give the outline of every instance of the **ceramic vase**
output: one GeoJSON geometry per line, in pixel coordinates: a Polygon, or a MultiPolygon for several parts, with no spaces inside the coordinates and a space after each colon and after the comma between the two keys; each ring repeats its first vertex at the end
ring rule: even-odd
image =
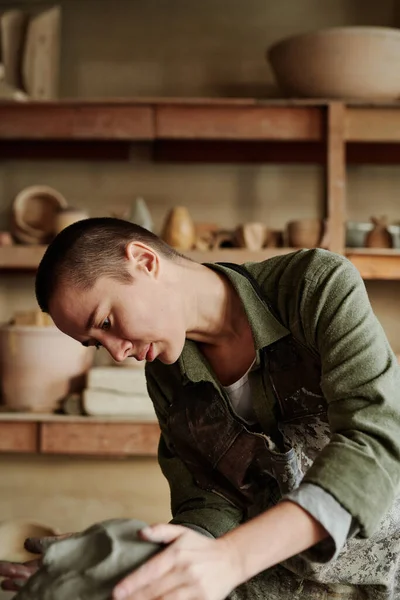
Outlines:
{"type": "Polygon", "coordinates": [[[303,219],[292,221],[287,224],[287,233],[289,246],[300,248],[311,248],[319,246],[324,235],[324,223],[323,219],[312,218],[308,219],[303,219]]]}
{"type": "Polygon", "coordinates": [[[196,238],[196,232],[194,223],[187,208],[183,206],[177,206],[172,208],[168,214],[162,230],[161,236],[164,241],[171,246],[176,249],[185,251],[193,248],[196,238]]]}
{"type": "Polygon", "coordinates": [[[372,230],[368,232],[365,239],[365,243],[366,247],[375,248],[393,248],[393,238],[391,234],[387,228],[387,218],[383,216],[381,217],[371,217],[371,221],[374,226],[372,230]]]}

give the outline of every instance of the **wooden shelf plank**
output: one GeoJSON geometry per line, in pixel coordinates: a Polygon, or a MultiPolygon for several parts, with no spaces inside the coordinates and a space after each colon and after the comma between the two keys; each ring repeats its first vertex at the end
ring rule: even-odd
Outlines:
{"type": "Polygon", "coordinates": [[[222,248],[210,251],[199,251],[193,250],[185,252],[184,254],[193,260],[203,263],[224,262],[244,263],[247,262],[257,262],[265,260],[274,256],[287,254],[296,251],[296,248],[287,248],[265,248],[258,251],[254,251],[238,248],[222,248]]]}
{"type": "Polygon", "coordinates": [[[217,140],[301,140],[318,141],[324,138],[324,111],[320,108],[314,107],[256,106],[252,107],[230,106],[192,106],[158,105],[155,114],[156,139],[217,140]]]}
{"type": "MultiPolygon", "coordinates": [[[[266,248],[259,251],[250,251],[243,249],[222,249],[210,251],[188,251],[184,253],[189,257],[199,262],[214,262],[218,261],[239,262],[257,262],[276,255],[285,254],[295,251],[295,248],[266,248]]],[[[41,246],[16,245],[7,247],[0,247],[0,270],[7,271],[35,271],[45,251],[46,246],[41,246]]]]}
{"type": "Polygon", "coordinates": [[[17,244],[12,246],[6,246],[0,247],[0,270],[7,271],[7,270],[14,271],[22,270],[23,271],[36,270],[41,259],[45,251],[47,246],[37,246],[19,245],[17,244]]]}
{"type": "Polygon", "coordinates": [[[0,424],[0,452],[25,453],[35,453],[39,451],[38,432],[39,428],[37,423],[30,421],[13,421],[9,422],[3,421],[0,424]]]}
{"type": "Polygon", "coordinates": [[[362,277],[367,280],[400,280],[400,252],[395,250],[391,251],[380,250],[356,249],[348,248],[346,251],[346,256],[356,267],[359,270],[362,277]]]}
{"type": "MultiPolygon", "coordinates": [[[[346,248],[346,255],[359,269],[364,279],[400,279],[400,250],[356,248],[346,248]]],[[[257,251],[250,251],[238,248],[223,248],[211,251],[188,251],[184,254],[194,260],[202,263],[225,262],[243,263],[248,262],[258,262],[274,256],[295,252],[296,248],[287,247],[283,248],[267,248],[257,251]]],[[[0,271],[16,272],[35,271],[45,250],[46,246],[30,246],[17,245],[9,247],[0,247],[0,271]]]]}
{"type": "Polygon", "coordinates": [[[20,139],[29,140],[150,140],[154,139],[154,122],[153,111],[151,107],[134,104],[111,104],[105,103],[83,104],[51,103],[0,103],[0,139],[16,140],[20,139]]]}
{"type": "Polygon", "coordinates": [[[345,136],[347,141],[352,142],[400,142],[400,104],[396,107],[364,107],[350,106],[346,107],[346,127],[345,136]]]}
{"type": "MultiPolygon", "coordinates": [[[[325,99],[268,99],[264,100],[232,98],[132,98],[128,99],[92,100],[65,100],[57,102],[0,102],[0,140],[52,140],[135,141],[161,139],[200,140],[254,140],[321,141],[325,139],[326,110],[332,103],[325,99]]],[[[346,120],[345,137],[348,142],[400,142],[400,103],[375,104],[371,103],[353,103],[345,105],[346,120]]]]}
{"type": "Polygon", "coordinates": [[[88,455],[103,456],[156,456],[160,432],[158,423],[154,422],[131,423],[111,422],[106,423],[92,422],[63,422],[42,422],[40,428],[40,453],[47,454],[88,455]]]}

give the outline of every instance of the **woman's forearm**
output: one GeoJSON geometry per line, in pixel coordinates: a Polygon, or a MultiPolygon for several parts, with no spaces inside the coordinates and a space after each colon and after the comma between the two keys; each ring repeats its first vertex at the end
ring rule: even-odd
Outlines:
{"type": "Polygon", "coordinates": [[[241,572],[241,582],[246,581],[260,572],[282,561],[307,549],[328,536],[328,534],[321,524],[306,511],[294,502],[288,501],[283,501],[279,504],[221,537],[218,541],[227,547],[232,556],[233,561],[241,572]]]}

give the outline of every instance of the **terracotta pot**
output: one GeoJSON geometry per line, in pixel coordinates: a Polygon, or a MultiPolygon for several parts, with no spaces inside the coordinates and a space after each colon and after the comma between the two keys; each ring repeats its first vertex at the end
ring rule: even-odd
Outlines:
{"type": "Polygon", "coordinates": [[[389,231],[387,226],[388,224],[386,217],[371,217],[371,221],[373,224],[372,230],[368,232],[365,238],[365,243],[366,247],[375,248],[393,248],[393,236],[389,231]]]}
{"type": "Polygon", "coordinates": [[[194,223],[187,208],[183,206],[177,206],[172,208],[168,214],[162,230],[161,238],[169,245],[179,250],[190,250],[194,246],[196,239],[196,231],[194,223]]]}
{"type": "Polygon", "coordinates": [[[83,220],[89,218],[89,214],[85,211],[80,209],[71,207],[66,208],[61,210],[56,214],[55,219],[54,234],[56,235],[68,226],[78,221],[83,220]]]}
{"type": "Polygon", "coordinates": [[[313,218],[308,219],[303,219],[292,221],[287,224],[287,233],[289,246],[300,248],[313,248],[319,246],[324,236],[325,230],[324,220],[313,218]]]}
{"type": "Polygon", "coordinates": [[[294,36],[283,40],[273,45],[268,52],[268,57],[279,85],[287,94],[292,96],[333,98],[394,100],[400,97],[400,71],[398,67],[400,52],[400,31],[394,28],[358,26],[360,27],[340,27],[321,30],[294,36]]]}
{"type": "Polygon", "coordinates": [[[55,327],[51,326],[42,327],[6,325],[0,328],[0,366],[3,402],[11,411],[46,412],[52,412],[59,407],[60,400],[69,393],[82,390],[85,384],[85,374],[93,363],[94,353],[94,348],[86,348],[64,334],[55,327]]]}

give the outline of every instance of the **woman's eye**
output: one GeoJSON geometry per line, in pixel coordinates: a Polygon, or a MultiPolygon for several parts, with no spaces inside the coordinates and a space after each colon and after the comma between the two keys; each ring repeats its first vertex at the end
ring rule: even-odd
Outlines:
{"type": "Polygon", "coordinates": [[[101,329],[104,330],[108,330],[110,328],[111,324],[109,318],[106,318],[101,325],[101,329]]]}

